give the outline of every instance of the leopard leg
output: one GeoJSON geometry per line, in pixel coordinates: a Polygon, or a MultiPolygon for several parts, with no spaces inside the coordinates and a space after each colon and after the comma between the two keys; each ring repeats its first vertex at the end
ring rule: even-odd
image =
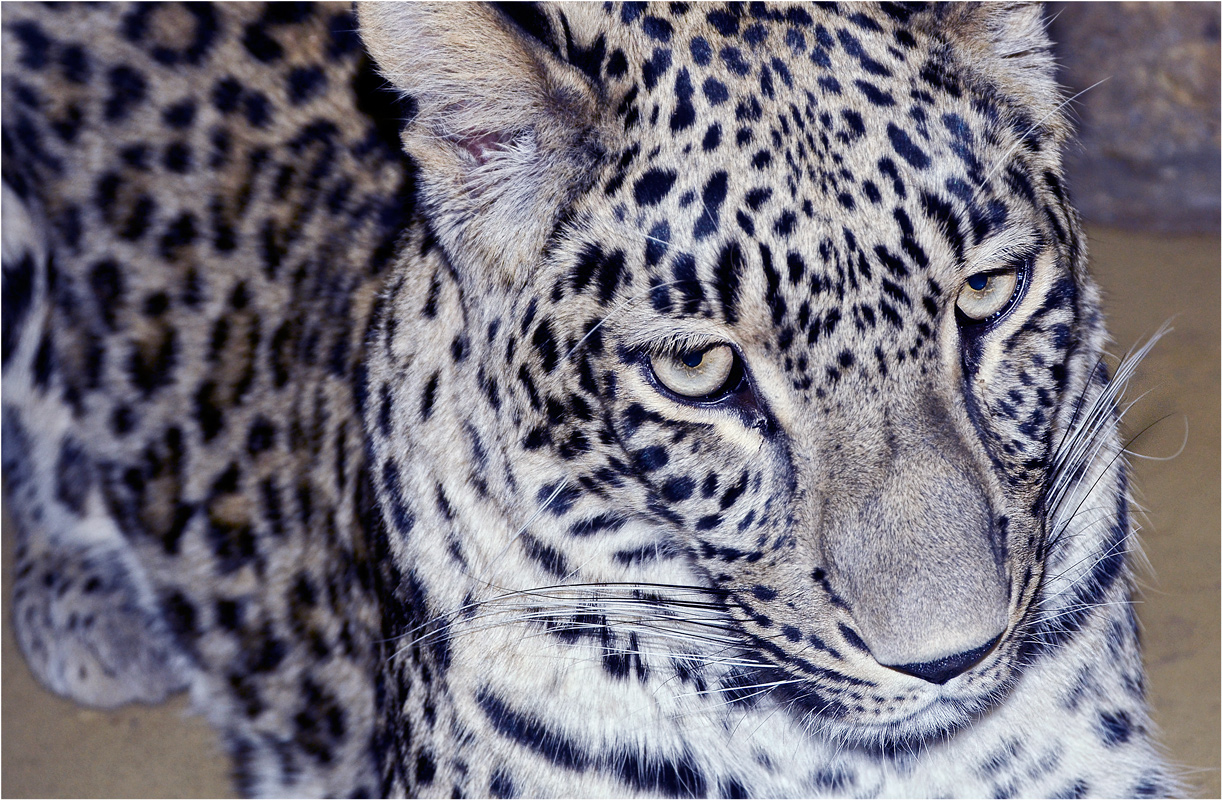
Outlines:
{"type": "Polygon", "coordinates": [[[111,707],[132,701],[156,702],[187,686],[190,664],[169,633],[142,568],[104,503],[88,446],[75,434],[74,414],[55,372],[44,363],[53,360],[54,343],[47,330],[49,254],[41,236],[36,205],[4,183],[3,230],[4,377],[2,449],[5,485],[17,537],[13,612],[17,640],[37,678],[51,690],[90,705],[111,707]]]}
{"type": "Polygon", "coordinates": [[[98,548],[64,546],[47,547],[45,532],[36,529],[19,534],[13,585],[13,614],[18,643],[37,679],[54,692],[93,706],[112,707],[135,701],[155,703],[188,686],[188,661],[174,642],[158,613],[142,597],[140,576],[128,567],[121,553],[98,548]]]}

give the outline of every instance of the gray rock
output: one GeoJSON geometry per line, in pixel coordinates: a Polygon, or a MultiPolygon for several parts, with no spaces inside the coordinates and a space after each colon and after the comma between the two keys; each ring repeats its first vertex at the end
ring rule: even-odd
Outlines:
{"type": "Polygon", "coordinates": [[[1049,4],[1052,34],[1062,68],[1060,78],[1071,94],[1087,90],[1071,103],[1071,114],[1078,122],[1081,143],[1066,152],[1067,182],[1077,205],[1088,220],[1123,227],[1166,232],[1218,232],[1220,209],[1220,77],[1222,6],[1216,3],[1063,3],[1049,4]]]}

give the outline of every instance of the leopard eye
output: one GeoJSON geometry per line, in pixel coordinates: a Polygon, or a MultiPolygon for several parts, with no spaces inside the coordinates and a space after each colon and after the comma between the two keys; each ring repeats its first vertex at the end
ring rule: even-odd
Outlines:
{"type": "Polygon", "coordinates": [[[960,290],[955,303],[958,310],[969,322],[984,322],[1003,311],[1014,297],[1018,283],[1018,272],[1015,268],[1002,271],[976,274],[969,276],[960,290]]]}
{"type": "Polygon", "coordinates": [[[683,351],[676,354],[659,354],[650,356],[649,360],[654,376],[664,387],[682,398],[700,400],[712,398],[730,388],[728,384],[734,371],[736,357],[732,348],[726,345],[715,345],[705,349],[683,351]]]}

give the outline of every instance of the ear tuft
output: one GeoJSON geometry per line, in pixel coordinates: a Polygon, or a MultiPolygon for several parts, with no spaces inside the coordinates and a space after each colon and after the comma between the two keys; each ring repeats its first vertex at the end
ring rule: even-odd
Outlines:
{"type": "Polygon", "coordinates": [[[585,186],[601,153],[596,94],[580,73],[522,35],[511,22],[489,5],[467,3],[372,3],[358,5],[361,36],[383,75],[398,89],[413,98],[419,113],[403,132],[404,148],[420,166],[420,199],[459,274],[476,271],[479,278],[495,277],[516,284],[537,259],[561,209],[585,186]]]}

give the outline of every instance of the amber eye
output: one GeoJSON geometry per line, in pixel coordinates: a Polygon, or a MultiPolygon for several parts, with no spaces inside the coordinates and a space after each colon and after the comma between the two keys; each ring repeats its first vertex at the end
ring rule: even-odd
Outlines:
{"type": "Polygon", "coordinates": [[[728,384],[734,371],[736,357],[733,350],[727,345],[715,345],[705,349],[684,351],[676,354],[661,354],[649,356],[650,365],[656,378],[664,387],[680,397],[697,400],[713,397],[728,389],[728,384]]]}
{"type": "Polygon", "coordinates": [[[1018,270],[1010,269],[997,272],[975,274],[967,278],[956,300],[957,309],[968,320],[974,322],[983,322],[1003,311],[1014,296],[1018,281],[1018,270]]]}

